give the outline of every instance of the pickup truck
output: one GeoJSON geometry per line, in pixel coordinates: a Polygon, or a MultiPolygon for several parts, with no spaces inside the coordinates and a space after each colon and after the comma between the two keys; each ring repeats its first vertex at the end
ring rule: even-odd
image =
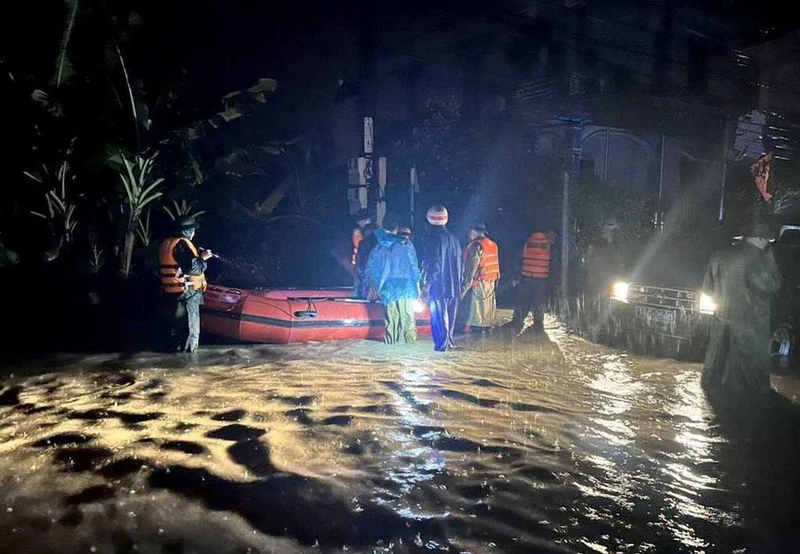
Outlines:
{"type": "Polygon", "coordinates": [[[800,225],[781,225],[779,235],[773,246],[776,260],[780,268],[784,279],[782,288],[775,300],[772,311],[772,317],[774,332],[770,347],[771,353],[776,356],[787,357],[799,348],[797,332],[800,327],[800,225]]]}
{"type": "Polygon", "coordinates": [[[664,233],[655,236],[636,258],[636,265],[630,273],[618,279],[608,292],[608,313],[602,315],[605,319],[603,341],[636,353],[698,361],[702,359],[707,344],[710,321],[716,309],[715,301],[701,291],[708,260],[715,251],[730,244],[732,240],[721,231],[703,235],[671,235],[664,233]]]}
{"type": "MultiPolygon", "coordinates": [[[[702,291],[703,280],[708,262],[715,251],[731,244],[736,239],[721,232],[710,235],[676,237],[658,236],[650,242],[638,258],[637,265],[630,275],[615,282],[609,292],[608,307],[602,341],[637,353],[698,361],[702,361],[707,343],[710,321],[717,308],[716,301],[702,291]]],[[[770,244],[784,278],[783,288],[776,296],[773,306],[772,326],[774,331],[769,347],[772,354],[778,357],[787,357],[796,350],[800,350],[800,243],[800,225],[782,225],[777,239],[770,244]]]]}

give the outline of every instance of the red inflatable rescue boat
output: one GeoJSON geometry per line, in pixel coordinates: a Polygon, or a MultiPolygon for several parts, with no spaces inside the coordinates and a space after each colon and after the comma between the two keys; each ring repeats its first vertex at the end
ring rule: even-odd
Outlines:
{"type": "MultiPolygon", "coordinates": [[[[248,342],[280,344],[300,342],[360,339],[382,340],[384,335],[384,309],[382,304],[351,298],[351,291],[347,289],[295,290],[249,290],[209,285],[201,313],[201,323],[203,332],[232,339],[248,342]]],[[[421,306],[422,311],[416,315],[418,334],[430,334],[430,318],[427,306],[421,306]]]]}

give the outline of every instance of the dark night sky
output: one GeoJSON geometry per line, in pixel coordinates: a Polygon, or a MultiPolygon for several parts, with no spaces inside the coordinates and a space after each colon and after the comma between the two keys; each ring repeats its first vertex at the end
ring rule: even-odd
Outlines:
{"type": "MultiPolygon", "coordinates": [[[[138,36],[138,73],[147,76],[151,87],[171,78],[180,66],[189,69],[197,103],[212,102],[227,91],[246,86],[258,77],[273,76],[280,78],[292,72],[292,52],[284,49],[285,45],[300,36],[313,37],[329,26],[356,26],[361,19],[374,16],[377,22],[379,50],[393,49],[419,32],[419,25],[408,25],[411,21],[434,28],[440,23],[458,25],[459,17],[516,13],[525,5],[563,5],[555,0],[528,3],[516,0],[492,3],[448,0],[423,1],[419,0],[368,2],[358,0],[336,1],[307,0],[272,2],[233,0],[117,0],[105,2],[107,6],[133,5],[142,15],[145,24],[138,36]]],[[[45,70],[52,67],[65,17],[66,4],[55,0],[40,0],[21,4],[14,17],[4,17],[7,57],[12,68],[45,70]]],[[[791,3],[775,2],[683,0],[673,3],[677,8],[692,11],[703,7],[732,17],[740,23],[743,40],[751,41],[767,30],[772,37],[797,26],[797,17],[790,17],[791,3]]],[[[645,4],[662,2],[634,0],[599,0],[609,15],[630,12],[645,4]]],[[[324,63],[326,50],[337,48],[336,44],[315,44],[309,46],[317,49],[320,63],[324,63]]],[[[298,89],[289,91],[293,95],[302,94],[303,79],[294,79],[298,89]]],[[[601,14],[597,3],[592,3],[593,9],[601,14]]]]}

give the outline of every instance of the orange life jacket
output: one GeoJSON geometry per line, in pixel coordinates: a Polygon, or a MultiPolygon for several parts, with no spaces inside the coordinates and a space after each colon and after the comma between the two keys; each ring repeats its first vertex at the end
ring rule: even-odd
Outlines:
{"type": "Polygon", "coordinates": [[[466,261],[470,246],[475,243],[479,243],[482,249],[483,253],[480,259],[478,269],[473,279],[472,286],[475,286],[481,282],[496,281],[500,279],[499,251],[496,243],[487,237],[482,237],[470,243],[464,251],[464,260],[466,261]]]}
{"type": "Polygon", "coordinates": [[[351,260],[351,264],[354,268],[357,264],[357,259],[358,249],[360,244],[364,237],[363,232],[360,228],[355,228],[352,233],[352,244],[353,244],[351,260]]]}
{"type": "Polygon", "coordinates": [[[547,279],[550,275],[550,268],[552,256],[552,242],[545,233],[536,232],[532,234],[526,243],[523,254],[522,273],[522,277],[541,279],[547,279]]]}
{"type": "Polygon", "coordinates": [[[186,289],[187,285],[195,290],[200,290],[205,291],[207,288],[207,283],[204,274],[196,275],[184,275],[174,255],[175,248],[181,241],[185,242],[194,256],[199,257],[198,250],[190,240],[184,237],[164,239],[159,247],[160,280],[165,291],[170,294],[179,295],[183,293],[186,289]]]}

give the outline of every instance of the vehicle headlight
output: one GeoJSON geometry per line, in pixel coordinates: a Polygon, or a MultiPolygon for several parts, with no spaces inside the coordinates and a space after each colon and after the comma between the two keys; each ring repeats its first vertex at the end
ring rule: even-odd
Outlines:
{"type": "Polygon", "coordinates": [[[617,282],[613,285],[612,292],[612,298],[619,301],[628,303],[629,288],[630,284],[626,282],[617,282]]]}
{"type": "Polygon", "coordinates": [[[424,310],[424,306],[422,302],[418,299],[413,300],[413,309],[416,314],[421,314],[424,310]]]}
{"type": "Polygon", "coordinates": [[[711,296],[705,293],[701,293],[699,301],[699,306],[698,308],[700,313],[705,314],[712,315],[716,312],[718,308],[717,304],[711,296]]]}

